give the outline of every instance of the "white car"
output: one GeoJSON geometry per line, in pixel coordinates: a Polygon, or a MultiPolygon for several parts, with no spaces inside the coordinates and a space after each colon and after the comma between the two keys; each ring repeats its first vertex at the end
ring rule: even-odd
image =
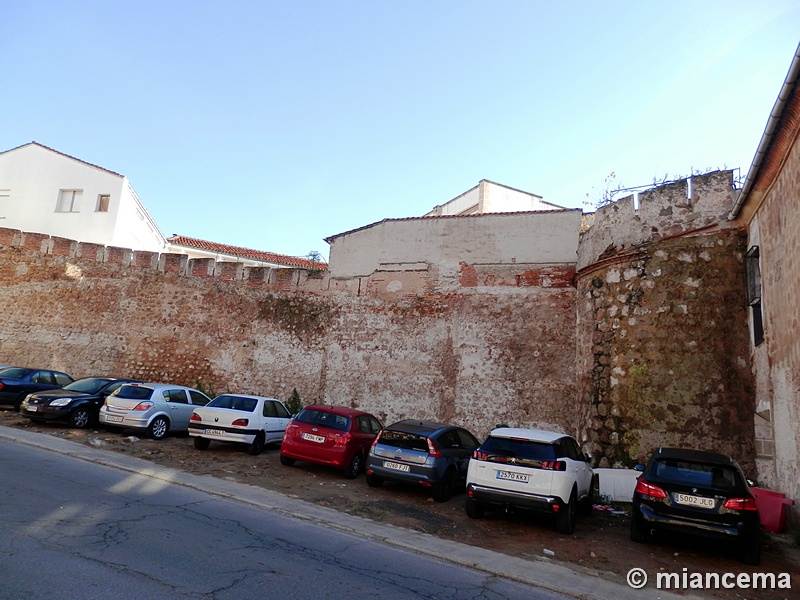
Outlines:
{"type": "Polygon", "coordinates": [[[267,444],[281,443],[286,428],[291,420],[292,416],[280,400],[266,397],[235,394],[225,394],[219,396],[203,407],[194,408],[189,425],[189,435],[194,438],[194,445],[199,450],[205,450],[209,445],[211,440],[244,444],[248,445],[250,454],[258,456],[267,444]]]}
{"type": "Polygon", "coordinates": [[[481,518],[486,508],[521,508],[555,517],[557,530],[569,535],[574,531],[576,509],[581,508],[583,512],[591,512],[593,497],[599,483],[590,466],[590,458],[582,453],[576,441],[568,435],[540,430],[513,428],[499,428],[492,431],[487,439],[474,453],[469,463],[466,482],[466,513],[473,518],[481,518]]]}
{"type": "Polygon", "coordinates": [[[99,412],[99,422],[111,431],[131,428],[145,431],[153,439],[160,440],[171,431],[184,431],[188,429],[189,420],[194,409],[210,402],[208,396],[195,389],[183,386],[158,383],[130,383],[121,386],[106,399],[99,412]]]}

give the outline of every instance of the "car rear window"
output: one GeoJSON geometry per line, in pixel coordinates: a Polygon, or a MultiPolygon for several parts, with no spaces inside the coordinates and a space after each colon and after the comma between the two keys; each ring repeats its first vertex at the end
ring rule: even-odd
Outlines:
{"type": "Polygon", "coordinates": [[[257,400],[253,398],[229,395],[223,395],[216,398],[205,406],[228,409],[246,412],[253,412],[257,405],[257,400]]]}
{"type": "Polygon", "coordinates": [[[426,436],[405,432],[388,429],[381,433],[378,443],[397,448],[421,451],[427,453],[429,448],[426,436]]]}
{"type": "Polygon", "coordinates": [[[553,444],[526,440],[495,437],[490,436],[481,446],[479,451],[488,455],[487,460],[492,461],[493,458],[500,458],[500,462],[505,462],[504,458],[511,458],[538,461],[550,461],[558,458],[556,448],[553,444]]]}
{"type": "Polygon", "coordinates": [[[296,421],[307,424],[314,425],[318,425],[338,430],[347,431],[350,429],[350,418],[343,415],[339,415],[331,412],[312,409],[303,409],[295,418],[296,421]]]}
{"type": "Polygon", "coordinates": [[[28,374],[32,370],[23,368],[9,368],[2,371],[2,377],[10,379],[19,379],[23,377],[28,374]]]}
{"type": "Polygon", "coordinates": [[[664,458],[656,460],[652,467],[652,472],[657,478],[675,483],[681,483],[703,487],[724,488],[731,489],[740,486],[739,475],[737,470],[729,466],[712,463],[705,463],[675,459],[664,458]]]}
{"type": "Polygon", "coordinates": [[[84,379],[78,380],[65,386],[64,389],[67,390],[90,394],[95,394],[105,387],[111,380],[105,379],[91,378],[93,379],[84,379]]]}
{"type": "Polygon", "coordinates": [[[137,400],[149,400],[153,392],[152,388],[130,385],[122,385],[116,395],[119,398],[137,400]]]}

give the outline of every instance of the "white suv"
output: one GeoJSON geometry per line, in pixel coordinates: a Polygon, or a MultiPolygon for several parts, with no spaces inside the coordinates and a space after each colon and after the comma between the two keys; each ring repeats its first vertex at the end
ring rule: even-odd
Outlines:
{"type": "Polygon", "coordinates": [[[485,509],[492,507],[515,507],[555,516],[557,531],[567,534],[574,532],[576,508],[587,513],[591,511],[593,498],[598,482],[589,463],[590,458],[582,453],[576,441],[568,435],[540,430],[513,428],[499,428],[492,431],[487,439],[474,453],[469,463],[466,484],[466,513],[473,518],[482,518],[485,509]]]}

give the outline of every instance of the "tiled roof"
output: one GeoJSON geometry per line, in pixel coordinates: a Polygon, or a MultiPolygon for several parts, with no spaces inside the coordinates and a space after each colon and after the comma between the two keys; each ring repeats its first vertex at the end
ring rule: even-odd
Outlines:
{"type": "Polygon", "coordinates": [[[561,208],[550,210],[509,212],[482,213],[474,214],[444,215],[427,215],[419,217],[393,218],[389,218],[347,231],[324,238],[329,243],[337,238],[374,227],[383,223],[407,221],[464,219],[483,219],[491,217],[509,218],[527,215],[539,215],[578,211],[582,211],[582,209],[576,208],[561,208]]]}
{"type": "Polygon", "coordinates": [[[281,265],[310,269],[327,270],[327,263],[320,261],[312,261],[306,258],[295,257],[234,246],[178,235],[174,235],[166,239],[170,245],[183,246],[200,250],[234,256],[281,265]]]}

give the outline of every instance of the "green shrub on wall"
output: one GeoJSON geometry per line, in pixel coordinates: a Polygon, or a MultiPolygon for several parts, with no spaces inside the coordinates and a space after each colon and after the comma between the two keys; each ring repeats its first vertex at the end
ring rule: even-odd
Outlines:
{"type": "Polygon", "coordinates": [[[286,402],[286,406],[289,411],[293,415],[298,414],[302,409],[304,405],[298,392],[295,387],[286,402]]]}

